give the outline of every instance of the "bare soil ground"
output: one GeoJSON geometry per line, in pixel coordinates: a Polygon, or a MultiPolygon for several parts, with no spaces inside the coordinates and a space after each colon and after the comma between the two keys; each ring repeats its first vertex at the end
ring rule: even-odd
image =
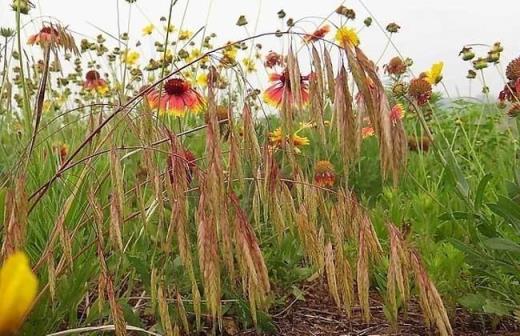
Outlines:
{"type": "MultiPolygon", "coordinates": [[[[338,309],[331,298],[323,281],[317,281],[304,287],[305,301],[293,301],[280,311],[273,313],[277,331],[276,335],[291,336],[363,336],[402,335],[411,336],[436,335],[436,333],[425,326],[418,302],[410,303],[407,316],[400,316],[397,330],[392,329],[385,317],[381,298],[375,294],[371,295],[371,312],[372,318],[369,324],[363,322],[359,306],[354,308],[351,318],[347,317],[342,310],[338,309]]],[[[512,321],[504,321],[492,328],[488,318],[469,314],[461,309],[458,309],[452,325],[455,335],[468,336],[484,335],[489,336],[505,336],[520,335],[520,326],[512,321]]],[[[243,331],[237,335],[258,335],[253,331],[243,331]]]]}

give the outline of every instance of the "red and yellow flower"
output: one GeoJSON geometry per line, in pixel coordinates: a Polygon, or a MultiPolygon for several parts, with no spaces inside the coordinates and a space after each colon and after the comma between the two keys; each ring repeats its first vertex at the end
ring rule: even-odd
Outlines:
{"type": "Polygon", "coordinates": [[[161,113],[168,113],[174,116],[182,116],[187,112],[197,113],[201,111],[204,105],[204,99],[198,92],[193,89],[189,82],[181,78],[173,78],[166,81],[164,84],[162,92],[154,88],[147,96],[147,100],[152,108],[158,108],[161,113]]]}
{"type": "Polygon", "coordinates": [[[317,186],[324,187],[333,187],[335,180],[336,176],[335,174],[334,167],[330,161],[323,160],[316,162],[315,170],[315,174],[314,179],[317,186]]]}
{"type": "Polygon", "coordinates": [[[39,32],[29,37],[27,43],[30,45],[39,44],[37,45],[42,45],[59,44],[60,42],[60,35],[57,29],[53,28],[54,27],[46,26],[48,27],[43,27],[39,32]]]}
{"type": "MultiPolygon", "coordinates": [[[[282,74],[274,73],[270,74],[269,79],[273,84],[267,88],[264,92],[263,97],[265,102],[270,105],[275,107],[279,107],[284,99],[284,95],[287,95],[287,98],[290,105],[294,104],[296,99],[292,90],[288,71],[286,69],[282,74]]],[[[300,92],[296,93],[300,95],[302,104],[305,105],[309,102],[309,92],[308,87],[309,75],[305,76],[300,76],[300,92]]]]}
{"type": "Polygon", "coordinates": [[[520,57],[515,59],[509,63],[506,69],[506,76],[509,81],[508,82],[500,93],[499,95],[499,99],[502,103],[507,100],[511,102],[520,102],[520,57]]]}
{"type": "Polygon", "coordinates": [[[405,112],[404,107],[400,104],[396,104],[391,108],[390,115],[390,120],[394,126],[399,120],[400,120],[404,118],[405,112]]]}
{"type": "Polygon", "coordinates": [[[98,71],[94,70],[91,70],[86,73],[85,80],[83,84],[83,86],[86,90],[90,90],[95,91],[101,94],[107,93],[108,89],[108,85],[106,81],[102,78],[101,77],[98,71]]]}
{"type": "Polygon", "coordinates": [[[373,136],[375,133],[374,128],[369,126],[367,127],[363,127],[361,131],[362,133],[362,138],[364,139],[373,136]]]}
{"type": "Polygon", "coordinates": [[[330,31],[330,27],[329,25],[325,25],[317,29],[311,34],[305,34],[303,38],[306,43],[311,43],[319,40],[324,38],[330,31]]]}

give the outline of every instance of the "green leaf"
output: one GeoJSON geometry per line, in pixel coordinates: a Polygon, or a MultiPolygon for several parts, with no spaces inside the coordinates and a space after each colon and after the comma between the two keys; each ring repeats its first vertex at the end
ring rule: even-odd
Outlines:
{"type": "Polygon", "coordinates": [[[448,168],[448,170],[451,174],[456,185],[457,190],[464,200],[469,201],[469,189],[470,191],[469,185],[452,151],[451,150],[447,150],[443,152],[448,168]]]}
{"type": "Polygon", "coordinates": [[[459,299],[459,303],[465,307],[471,310],[476,311],[482,311],[483,307],[484,306],[486,302],[486,298],[480,294],[467,294],[459,299]]]}
{"type": "Polygon", "coordinates": [[[291,292],[295,299],[301,301],[305,301],[305,297],[303,292],[296,286],[292,286],[291,288],[291,292]]]}
{"type": "Polygon", "coordinates": [[[509,315],[510,311],[509,307],[500,301],[487,299],[485,304],[483,307],[484,312],[485,312],[489,314],[494,314],[500,316],[505,316],[509,315]]]}
{"type": "Polygon", "coordinates": [[[488,204],[488,207],[496,214],[503,218],[516,228],[520,232],[520,206],[514,202],[510,199],[502,196],[499,196],[496,204],[488,204]]]}
{"type": "Polygon", "coordinates": [[[447,221],[450,220],[459,220],[475,218],[479,218],[479,216],[475,214],[467,212],[457,211],[453,211],[455,212],[445,212],[438,216],[439,220],[447,221]]]}
{"type": "Polygon", "coordinates": [[[492,174],[488,172],[481,180],[478,185],[475,197],[474,205],[476,210],[480,209],[483,199],[485,192],[485,190],[488,184],[492,178],[492,174]]]}
{"type": "Polygon", "coordinates": [[[506,251],[516,253],[520,253],[520,245],[508,239],[502,238],[491,238],[483,242],[488,247],[495,250],[506,251]]]}

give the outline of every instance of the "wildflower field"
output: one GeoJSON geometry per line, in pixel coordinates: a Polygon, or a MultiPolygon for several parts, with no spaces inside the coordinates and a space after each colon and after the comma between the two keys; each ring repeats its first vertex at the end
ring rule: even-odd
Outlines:
{"type": "MultiPolygon", "coordinates": [[[[281,28],[250,34],[248,16],[236,17],[236,28],[246,32],[241,40],[230,41],[205,29],[189,27],[189,14],[184,23],[174,22],[172,12],[183,10],[178,0],[165,1],[164,17],[154,18],[134,36],[126,32],[99,31],[98,37],[88,38],[56,19],[31,15],[39,4],[26,0],[9,0],[14,26],[0,26],[0,335],[516,335],[520,334],[520,122],[520,58],[506,59],[501,42],[460,46],[460,63],[468,69],[467,80],[482,91],[482,98],[455,99],[447,94],[443,83],[444,61],[433,59],[428,70],[414,67],[413,55],[401,55],[398,49],[388,49],[395,34],[402,34],[400,24],[362,16],[348,3],[328,9],[331,15],[311,18],[313,29],[282,9],[276,13],[281,28]],[[364,53],[364,31],[377,30],[389,41],[380,60],[373,60],[364,53]],[[486,76],[501,76],[504,90],[496,92],[486,87],[486,76]],[[279,51],[262,47],[265,40],[281,41],[279,51]]],[[[131,11],[136,1],[125,0],[120,4],[131,11]]]]}

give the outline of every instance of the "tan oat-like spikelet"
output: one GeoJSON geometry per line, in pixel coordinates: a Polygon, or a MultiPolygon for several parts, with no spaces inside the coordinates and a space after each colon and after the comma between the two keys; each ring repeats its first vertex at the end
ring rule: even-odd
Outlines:
{"type": "Polygon", "coordinates": [[[250,106],[246,103],[244,105],[242,115],[244,131],[244,146],[246,159],[251,162],[251,166],[254,172],[255,171],[261,158],[261,152],[256,132],[254,123],[253,116],[250,106]]]}
{"type": "Polygon", "coordinates": [[[59,230],[60,238],[60,242],[62,247],[63,253],[62,259],[63,257],[67,262],[70,268],[72,269],[73,265],[72,241],[72,238],[70,233],[68,229],[67,229],[64,224],[60,225],[60,232],[59,230]]]}
{"type": "Polygon", "coordinates": [[[186,263],[189,251],[189,241],[187,241],[186,224],[187,226],[187,207],[186,192],[188,188],[189,175],[189,164],[184,151],[177,137],[171,131],[167,130],[165,132],[169,139],[170,147],[170,151],[167,163],[167,177],[165,186],[172,208],[172,213],[165,241],[166,247],[166,251],[170,251],[171,246],[174,233],[178,235],[180,255],[182,263],[186,263]]]}
{"type": "Polygon", "coordinates": [[[328,93],[330,100],[334,101],[335,99],[335,79],[332,62],[330,54],[326,47],[325,49],[324,47],[324,60],[325,70],[327,81],[326,79],[328,93]]]}
{"type": "Polygon", "coordinates": [[[177,313],[178,315],[186,335],[190,334],[190,329],[186,311],[184,305],[182,298],[182,297],[178,291],[177,290],[176,295],[177,313]]]}
{"type": "Polygon", "coordinates": [[[399,295],[402,302],[406,303],[409,297],[409,284],[408,277],[409,271],[408,252],[405,242],[399,229],[389,222],[387,225],[389,233],[390,246],[389,265],[387,276],[387,299],[389,306],[389,310],[392,315],[391,322],[395,324],[397,320],[398,309],[397,304],[397,295],[399,295]]]}
{"type": "Polygon", "coordinates": [[[220,261],[219,254],[219,244],[218,235],[220,223],[223,217],[223,211],[222,204],[226,203],[222,159],[222,153],[220,147],[220,139],[217,121],[215,98],[213,89],[210,85],[208,92],[207,102],[208,110],[208,116],[206,132],[206,146],[205,151],[207,159],[207,167],[205,175],[199,173],[200,189],[200,195],[196,218],[198,225],[198,239],[199,261],[204,288],[204,292],[209,312],[214,322],[218,321],[219,329],[222,329],[220,261]]]}
{"type": "Polygon", "coordinates": [[[201,330],[201,320],[202,312],[201,301],[201,297],[200,292],[196,283],[192,283],[192,291],[193,309],[196,319],[196,327],[197,331],[201,330]]]}
{"type": "Polygon", "coordinates": [[[302,204],[296,216],[296,224],[298,231],[299,237],[303,244],[304,251],[312,265],[313,265],[321,272],[324,266],[323,259],[323,249],[320,249],[320,239],[319,232],[314,221],[312,221],[307,208],[302,204]]]}
{"type": "Polygon", "coordinates": [[[324,119],[324,115],[325,99],[326,95],[324,91],[324,76],[322,62],[319,53],[313,44],[312,49],[312,58],[313,72],[312,76],[313,80],[309,81],[309,85],[310,107],[311,117],[314,121],[322,144],[326,144],[326,133],[324,119]]]}
{"type": "Polygon", "coordinates": [[[341,207],[337,203],[335,206],[331,208],[330,221],[331,227],[331,231],[334,244],[337,247],[341,247],[343,244],[345,240],[345,235],[344,224],[339,222],[343,219],[339,218],[338,212],[342,212],[337,208],[341,207]]]}
{"type": "Polygon", "coordinates": [[[100,273],[98,279],[97,283],[98,305],[98,311],[100,314],[103,310],[105,302],[106,303],[105,299],[106,291],[106,285],[105,278],[102,273],[100,273]]]}
{"type": "Polygon", "coordinates": [[[328,242],[325,247],[325,267],[328,286],[329,292],[334,300],[337,306],[341,308],[341,302],[337,284],[336,271],[334,251],[333,247],[331,242],[328,242]]]}
{"type": "Polygon", "coordinates": [[[358,235],[357,215],[356,210],[355,203],[352,202],[352,198],[350,196],[351,192],[342,189],[338,192],[336,205],[335,206],[335,215],[337,219],[333,223],[338,225],[337,232],[342,234],[343,239],[357,239],[358,235]]]}
{"type": "Polygon", "coordinates": [[[298,59],[293,51],[292,46],[289,49],[287,57],[287,71],[289,75],[290,90],[285,90],[286,93],[289,92],[292,94],[296,107],[301,108],[303,105],[303,101],[301,93],[301,74],[298,59]]]}
{"type": "MultiPolygon", "coordinates": [[[[105,278],[108,271],[106,265],[105,259],[100,257],[103,255],[103,248],[105,245],[103,230],[104,219],[103,210],[99,204],[95,195],[95,191],[91,188],[88,193],[88,200],[90,207],[92,211],[92,216],[95,224],[96,240],[97,247],[98,253],[98,258],[100,258],[101,271],[98,281],[98,308],[101,313],[104,303],[104,299],[106,292],[106,282],[105,278]]],[[[52,258],[52,254],[51,254],[49,258],[52,258]]]]}
{"type": "Polygon", "coordinates": [[[367,240],[370,254],[371,261],[377,261],[381,256],[383,252],[382,248],[374,228],[372,223],[368,214],[363,214],[361,218],[360,225],[360,232],[361,230],[365,231],[365,236],[363,237],[367,240]]]}
{"type": "Polygon", "coordinates": [[[162,285],[159,285],[157,292],[158,297],[157,297],[159,309],[159,313],[161,321],[161,324],[167,336],[173,336],[174,334],[172,322],[170,316],[167,300],[167,298],[164,292],[162,285]]]}
{"type": "Polygon", "coordinates": [[[150,273],[150,287],[151,305],[154,310],[157,306],[158,299],[158,295],[157,291],[159,282],[157,269],[153,266],[152,269],[150,273]]]}
{"type": "Polygon", "coordinates": [[[222,206],[221,217],[219,221],[220,235],[222,255],[225,265],[231,279],[235,278],[235,268],[233,252],[233,241],[235,241],[234,227],[234,223],[229,217],[229,211],[227,203],[223,203],[222,206]]]}
{"type": "Polygon", "coordinates": [[[348,174],[350,164],[357,157],[359,150],[359,145],[358,138],[359,128],[357,124],[357,120],[354,114],[352,104],[353,100],[348,87],[347,70],[342,66],[336,79],[334,107],[335,115],[335,121],[338,139],[343,161],[344,171],[348,174]]]}
{"type": "Polygon", "coordinates": [[[110,239],[113,243],[115,248],[122,252],[123,249],[123,245],[121,229],[123,223],[122,210],[122,206],[119,202],[119,198],[118,198],[116,193],[112,192],[110,195],[110,229],[109,231],[110,235],[110,239]]]}
{"type": "Polygon", "coordinates": [[[371,84],[371,90],[373,102],[373,119],[371,118],[372,123],[376,126],[375,130],[379,140],[379,147],[382,169],[384,177],[391,176],[394,183],[397,183],[402,169],[406,161],[407,145],[407,138],[400,118],[391,120],[391,109],[385,91],[384,87],[378,75],[374,64],[366,56],[361,49],[356,48],[356,58],[360,67],[366,74],[367,78],[371,84]]]}
{"type": "Polygon", "coordinates": [[[358,250],[357,275],[358,297],[365,321],[368,322],[370,319],[369,292],[369,273],[370,261],[374,262],[379,259],[382,253],[382,249],[372,224],[367,214],[362,214],[360,220],[359,227],[358,250]]]}
{"type": "Polygon", "coordinates": [[[366,112],[370,120],[372,126],[375,130],[376,134],[380,135],[380,121],[374,105],[373,88],[373,84],[366,74],[352,49],[348,47],[344,49],[347,57],[349,68],[350,69],[355,83],[359,91],[357,98],[358,104],[359,105],[358,109],[366,112]]]}
{"type": "Polygon", "coordinates": [[[235,224],[236,252],[242,260],[242,275],[243,279],[247,279],[247,286],[250,297],[254,297],[255,301],[250,303],[254,306],[258,305],[264,307],[266,297],[270,290],[270,285],[268,273],[266,265],[255,234],[250,225],[244,212],[241,208],[237,196],[232,192],[229,196],[235,211],[235,224]],[[251,290],[256,294],[252,296],[251,290]]]}
{"type": "Polygon", "coordinates": [[[56,280],[57,276],[56,272],[56,268],[55,264],[54,255],[52,251],[50,251],[49,256],[47,260],[47,267],[48,277],[49,291],[52,303],[53,302],[55,301],[56,293],[56,280]]]}
{"type": "Polygon", "coordinates": [[[243,170],[241,157],[242,153],[240,147],[240,143],[235,126],[230,119],[229,130],[229,152],[228,161],[229,180],[227,185],[228,189],[232,189],[233,183],[231,182],[238,179],[239,190],[243,190],[244,184],[244,174],[243,170]]]}
{"type": "Polygon", "coordinates": [[[435,286],[429,277],[417,251],[410,249],[410,258],[411,268],[414,274],[416,286],[419,290],[419,301],[422,309],[426,324],[430,327],[433,323],[438,330],[441,336],[450,336],[454,334],[445,308],[442,300],[435,286]]]}
{"type": "Polygon", "coordinates": [[[311,51],[312,55],[313,77],[314,78],[313,82],[316,83],[316,87],[317,91],[320,95],[324,96],[324,75],[322,62],[318,51],[315,46],[316,45],[313,45],[311,51]]]}
{"type": "Polygon", "coordinates": [[[358,247],[357,276],[357,286],[358,298],[365,322],[369,322],[370,318],[369,291],[369,250],[368,243],[366,237],[366,230],[360,228],[359,237],[358,247]]]}
{"type": "Polygon", "coordinates": [[[97,202],[93,190],[89,191],[89,200],[94,212],[94,219],[96,223],[96,240],[97,254],[101,272],[103,287],[99,286],[98,291],[100,295],[104,291],[107,295],[113,321],[115,328],[115,334],[118,336],[126,336],[126,324],[122,310],[117,301],[117,299],[112,278],[111,278],[104,254],[104,245],[102,225],[103,219],[102,211],[100,214],[99,212],[101,208],[97,202]]]}
{"type": "Polygon", "coordinates": [[[126,324],[122,310],[120,306],[117,301],[113,284],[112,280],[108,277],[105,277],[106,287],[106,291],[108,298],[112,316],[115,327],[115,332],[116,336],[126,336],[126,324]]]}
{"type": "Polygon", "coordinates": [[[123,249],[122,233],[121,231],[124,220],[123,203],[124,192],[123,185],[123,176],[121,164],[117,151],[114,147],[110,152],[110,173],[112,184],[112,191],[110,195],[110,238],[115,243],[115,247],[122,251],[123,249]]]}
{"type": "Polygon", "coordinates": [[[182,263],[186,268],[192,284],[196,286],[196,281],[193,266],[193,261],[191,251],[191,246],[189,238],[188,225],[188,213],[187,215],[188,202],[186,196],[186,192],[188,188],[188,183],[189,163],[187,162],[186,153],[183,149],[177,137],[172,132],[166,131],[167,135],[170,140],[170,154],[168,160],[169,178],[166,185],[172,208],[171,217],[166,240],[166,244],[171,244],[170,240],[174,233],[178,240],[179,252],[182,263]]]}
{"type": "Polygon", "coordinates": [[[207,197],[206,186],[201,192],[197,214],[198,230],[198,240],[199,260],[204,288],[204,292],[206,299],[209,311],[213,320],[220,319],[221,309],[220,300],[221,296],[220,273],[220,262],[218,254],[217,221],[216,217],[210,217],[211,213],[207,210],[211,207],[210,201],[207,197]]]}
{"type": "Polygon", "coordinates": [[[286,216],[284,216],[284,212],[282,210],[282,203],[279,190],[273,194],[272,203],[273,203],[270,209],[271,213],[270,214],[270,218],[272,219],[274,228],[276,232],[276,238],[279,244],[281,243],[284,237],[285,233],[284,233],[287,226],[286,216]]]}
{"type": "Polygon", "coordinates": [[[25,176],[21,175],[16,178],[13,188],[7,192],[5,200],[5,207],[6,211],[5,220],[3,227],[3,240],[1,253],[0,257],[5,257],[22,248],[25,242],[28,208],[28,198],[25,189],[25,176]]]}
{"type": "Polygon", "coordinates": [[[324,119],[324,108],[325,104],[322,93],[318,89],[317,81],[312,80],[309,84],[309,94],[311,118],[314,122],[316,128],[320,137],[320,142],[325,145],[327,140],[324,119]]]}
{"type": "Polygon", "coordinates": [[[353,273],[352,268],[349,262],[347,257],[344,252],[342,246],[336,248],[336,271],[338,282],[339,289],[344,309],[344,310],[349,318],[351,315],[352,306],[354,301],[354,284],[353,273]]]}
{"type": "Polygon", "coordinates": [[[63,47],[64,50],[67,51],[73,52],[75,55],[79,55],[80,53],[75,42],[75,40],[71,33],[69,32],[68,27],[64,27],[60,25],[52,24],[51,23],[51,27],[55,29],[58,34],[59,44],[60,47],[63,47]]]}

